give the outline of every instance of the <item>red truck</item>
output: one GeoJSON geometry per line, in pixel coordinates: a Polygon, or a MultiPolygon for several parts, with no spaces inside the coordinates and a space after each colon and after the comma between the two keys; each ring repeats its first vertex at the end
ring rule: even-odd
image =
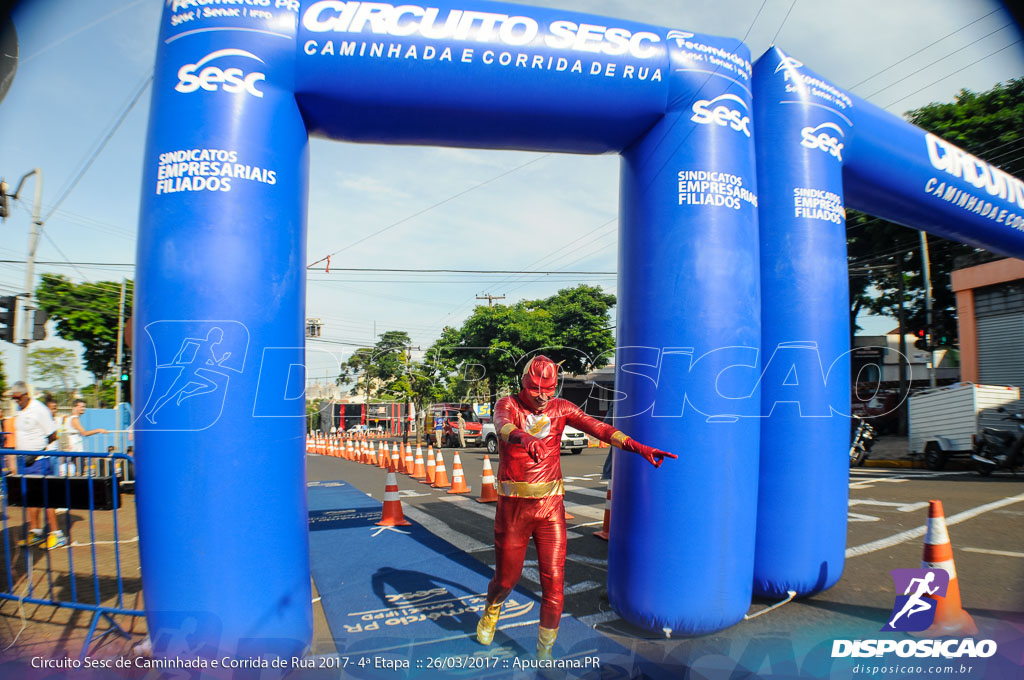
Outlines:
{"type": "Polygon", "coordinates": [[[471,404],[465,403],[441,403],[431,405],[428,410],[427,430],[426,434],[432,439],[439,423],[443,432],[443,446],[448,447],[459,447],[458,426],[458,415],[461,414],[465,423],[464,428],[464,436],[467,446],[480,446],[482,442],[481,432],[482,424],[473,409],[471,404]]]}

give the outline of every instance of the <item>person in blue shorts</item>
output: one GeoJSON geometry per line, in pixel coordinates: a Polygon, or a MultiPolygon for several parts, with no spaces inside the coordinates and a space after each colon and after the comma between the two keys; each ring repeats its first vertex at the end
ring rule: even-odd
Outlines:
{"type": "MultiPolygon", "coordinates": [[[[56,424],[48,408],[40,402],[31,398],[24,382],[19,381],[13,384],[10,390],[11,398],[17,403],[19,410],[15,418],[16,449],[23,451],[36,451],[43,452],[46,447],[57,440],[56,424]]],[[[29,531],[25,541],[28,546],[34,546],[46,543],[48,548],[59,548],[67,544],[67,539],[57,522],[55,508],[46,508],[46,517],[51,533],[48,541],[42,522],[42,508],[27,508],[29,531]]],[[[51,457],[45,455],[36,456],[28,455],[18,455],[16,463],[17,472],[22,475],[53,475],[51,457]]],[[[14,462],[8,459],[8,469],[15,469],[14,462]]]]}

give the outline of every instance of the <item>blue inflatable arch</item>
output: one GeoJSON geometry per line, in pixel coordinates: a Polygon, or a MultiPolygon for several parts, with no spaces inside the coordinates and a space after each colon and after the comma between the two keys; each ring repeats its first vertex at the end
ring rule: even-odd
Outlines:
{"type": "Polygon", "coordinates": [[[652,629],[702,634],[741,620],[754,591],[810,593],[833,584],[841,572],[845,537],[847,420],[836,415],[849,396],[843,205],[850,205],[1001,252],[1023,255],[1021,183],[834,87],[775,50],[751,67],[749,51],[740,41],[557,10],[476,1],[397,5],[379,2],[167,0],[162,20],[143,178],[134,322],[138,513],[143,578],[150,634],[189,627],[188,650],[302,652],[312,635],[304,457],[304,361],[305,233],[309,134],[348,141],[622,154],[617,379],[619,426],[639,439],[681,455],[656,472],[635,455],[615,459],[609,570],[609,599],[624,619],[652,629]],[[802,376],[796,394],[790,374],[802,376]],[[798,455],[801,476],[790,475],[798,455]]]}

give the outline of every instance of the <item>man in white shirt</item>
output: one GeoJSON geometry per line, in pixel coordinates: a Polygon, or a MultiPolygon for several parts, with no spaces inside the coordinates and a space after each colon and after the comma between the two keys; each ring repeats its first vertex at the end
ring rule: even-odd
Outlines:
{"type": "MultiPolygon", "coordinates": [[[[27,386],[20,381],[13,384],[10,390],[12,399],[18,404],[20,410],[15,417],[16,449],[24,451],[42,451],[51,443],[57,440],[56,425],[50,412],[42,403],[29,397],[27,386]]],[[[47,509],[46,517],[52,534],[48,542],[43,530],[41,508],[27,508],[30,531],[26,541],[30,547],[46,542],[48,547],[62,547],[68,543],[63,531],[59,529],[55,511],[52,507],[47,509]]],[[[51,475],[53,471],[50,456],[17,456],[17,473],[24,475],[51,475]]],[[[15,456],[8,456],[7,469],[15,469],[15,456]]]]}

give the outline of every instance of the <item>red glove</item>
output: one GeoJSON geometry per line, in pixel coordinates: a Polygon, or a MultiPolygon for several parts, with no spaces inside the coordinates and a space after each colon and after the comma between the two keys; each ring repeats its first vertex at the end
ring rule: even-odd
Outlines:
{"type": "Polygon", "coordinates": [[[665,458],[677,459],[678,456],[643,444],[627,436],[620,447],[623,450],[638,453],[657,468],[661,466],[665,458]]]}
{"type": "Polygon", "coordinates": [[[517,444],[524,449],[534,462],[538,462],[540,454],[543,452],[543,445],[540,439],[534,437],[521,429],[514,429],[508,436],[509,443],[517,444]]]}

